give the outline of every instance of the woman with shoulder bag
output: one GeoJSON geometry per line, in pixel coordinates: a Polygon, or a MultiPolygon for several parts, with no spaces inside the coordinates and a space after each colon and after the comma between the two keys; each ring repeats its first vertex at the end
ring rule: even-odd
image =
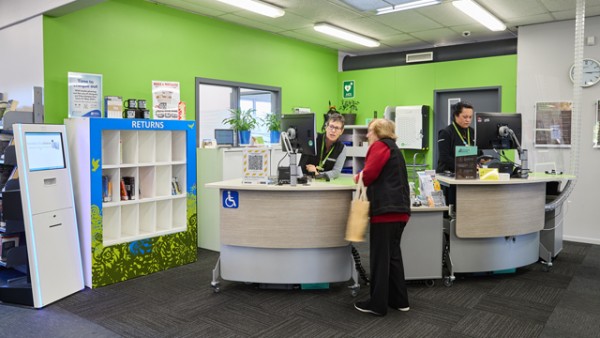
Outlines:
{"type": "Polygon", "coordinates": [[[367,188],[367,194],[370,205],[370,269],[371,273],[370,292],[370,299],[354,304],[355,308],[362,312],[380,316],[386,315],[389,307],[403,312],[409,310],[408,294],[404,278],[404,271],[400,243],[403,231],[410,217],[410,199],[406,165],[401,151],[396,144],[395,126],[393,122],[385,119],[375,119],[369,124],[367,136],[369,141],[369,148],[366,156],[364,168],[362,172],[364,184],[367,188]]]}

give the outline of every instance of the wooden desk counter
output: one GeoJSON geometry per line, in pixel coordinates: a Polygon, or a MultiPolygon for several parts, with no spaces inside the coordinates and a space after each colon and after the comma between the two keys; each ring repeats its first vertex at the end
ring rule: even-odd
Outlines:
{"type": "Polygon", "coordinates": [[[544,208],[546,200],[546,183],[560,180],[564,176],[550,175],[532,175],[526,179],[511,179],[506,181],[470,180],[459,180],[441,175],[435,176],[442,185],[456,187],[456,235],[461,238],[486,238],[521,235],[539,231],[543,229],[545,212],[544,208]]]}
{"type": "Polygon", "coordinates": [[[233,190],[238,192],[239,205],[235,208],[221,207],[220,218],[220,228],[221,244],[249,247],[272,248],[315,248],[348,246],[348,242],[344,240],[348,211],[354,189],[353,184],[343,181],[339,183],[317,181],[310,184],[293,186],[285,185],[242,184],[240,179],[207,184],[206,186],[218,188],[222,191],[233,190]]]}

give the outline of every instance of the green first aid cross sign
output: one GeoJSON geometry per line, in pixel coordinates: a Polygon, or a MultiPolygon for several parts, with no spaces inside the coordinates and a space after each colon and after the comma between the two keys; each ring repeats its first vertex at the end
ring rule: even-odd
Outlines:
{"type": "Polygon", "coordinates": [[[354,80],[350,80],[348,81],[344,81],[343,84],[343,98],[346,99],[350,98],[354,98],[355,94],[355,82],[354,80]]]}

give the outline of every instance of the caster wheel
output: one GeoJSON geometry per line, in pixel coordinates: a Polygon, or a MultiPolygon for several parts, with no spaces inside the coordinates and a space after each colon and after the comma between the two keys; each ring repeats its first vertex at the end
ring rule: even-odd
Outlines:
{"type": "Polygon", "coordinates": [[[433,280],[426,280],[425,283],[426,286],[429,287],[433,287],[435,285],[435,281],[433,280]]]}
{"type": "Polygon", "coordinates": [[[351,293],[352,297],[356,297],[358,295],[358,291],[356,290],[351,290],[351,293]]]}
{"type": "Polygon", "coordinates": [[[215,293],[219,293],[220,291],[220,287],[216,286],[214,287],[213,288],[213,292],[215,293]]]}
{"type": "Polygon", "coordinates": [[[449,278],[451,277],[446,277],[448,278],[444,279],[444,286],[449,287],[453,285],[453,281],[449,278]]]}

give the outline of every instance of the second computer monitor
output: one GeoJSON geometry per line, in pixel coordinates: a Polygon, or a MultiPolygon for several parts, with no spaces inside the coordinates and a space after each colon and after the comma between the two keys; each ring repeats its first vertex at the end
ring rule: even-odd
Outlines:
{"type": "Polygon", "coordinates": [[[476,113],[475,120],[475,132],[476,146],[480,149],[494,149],[498,150],[505,149],[518,149],[518,144],[514,142],[514,141],[510,135],[500,133],[500,127],[507,127],[511,129],[519,143],[521,143],[521,133],[522,123],[521,114],[515,113],[476,113]]]}
{"type": "MultiPolygon", "coordinates": [[[[316,155],[316,122],[314,113],[307,113],[305,114],[283,114],[281,120],[281,131],[286,132],[291,144],[292,148],[291,150],[295,152],[310,155],[316,155]]],[[[284,142],[284,136],[281,139],[283,150],[287,150],[284,142]]]]}

